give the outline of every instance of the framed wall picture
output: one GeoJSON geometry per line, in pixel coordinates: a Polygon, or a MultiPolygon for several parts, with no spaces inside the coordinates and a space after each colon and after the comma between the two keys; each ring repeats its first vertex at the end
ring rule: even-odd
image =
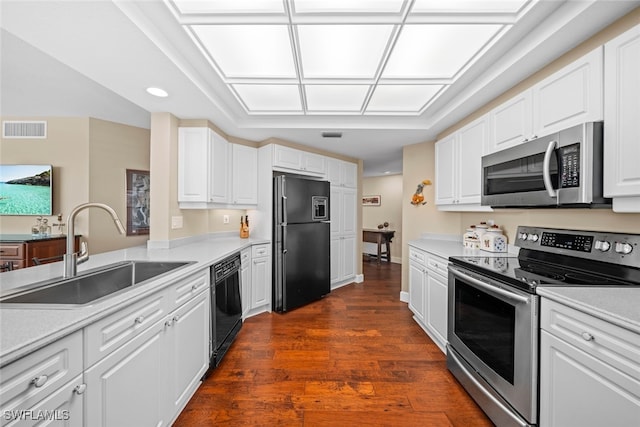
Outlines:
{"type": "Polygon", "coordinates": [[[365,206],[380,206],[381,204],[381,196],[379,195],[367,195],[362,197],[362,205],[365,206]]]}
{"type": "Polygon", "coordinates": [[[150,175],[149,171],[126,169],[126,176],[127,217],[127,235],[149,235],[150,203],[150,199],[149,195],[150,187],[150,175]]]}

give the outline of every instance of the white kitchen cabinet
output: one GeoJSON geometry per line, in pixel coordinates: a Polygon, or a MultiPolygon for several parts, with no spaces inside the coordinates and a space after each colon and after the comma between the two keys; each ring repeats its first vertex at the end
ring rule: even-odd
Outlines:
{"type": "Polygon", "coordinates": [[[19,411],[32,411],[35,415],[41,411],[47,411],[47,415],[62,420],[73,426],[83,425],[83,402],[84,384],[82,378],[83,365],[82,342],[82,333],[77,331],[3,367],[0,371],[0,410],[2,414],[0,425],[35,425],[38,421],[27,418],[20,418],[19,411]]]}
{"type": "Polygon", "coordinates": [[[350,282],[355,278],[357,252],[356,254],[357,191],[353,188],[330,186],[330,217],[331,223],[330,227],[331,233],[330,252],[331,256],[330,269],[331,284],[334,288],[350,282]]]}
{"type": "Polygon", "coordinates": [[[355,235],[334,237],[330,241],[330,270],[331,284],[333,288],[338,287],[344,284],[352,282],[356,273],[356,240],[355,235]]]}
{"type": "Polygon", "coordinates": [[[543,298],[541,305],[540,382],[540,425],[549,427],[575,425],[586,426],[622,426],[637,425],[640,418],[640,335],[556,302],[543,298]]]}
{"type": "Polygon", "coordinates": [[[353,188],[357,188],[357,164],[332,158],[326,158],[327,168],[327,173],[326,178],[331,184],[331,186],[353,188]]]}
{"type": "Polygon", "coordinates": [[[256,314],[268,310],[271,300],[271,288],[272,282],[271,278],[272,272],[270,248],[270,244],[261,244],[252,246],[251,288],[251,314],[256,314]]]}
{"type": "Polygon", "coordinates": [[[236,208],[243,208],[254,207],[257,203],[257,169],[258,157],[256,148],[237,144],[230,144],[221,136],[207,128],[191,128],[180,127],[179,132],[178,157],[178,201],[181,209],[236,208]]]}
{"type": "Polygon", "coordinates": [[[428,275],[426,268],[418,259],[425,256],[422,252],[418,252],[414,248],[410,248],[409,279],[409,297],[408,306],[414,315],[414,319],[423,328],[425,316],[425,309],[424,305],[425,297],[425,291],[428,275]]]}
{"type": "Polygon", "coordinates": [[[163,419],[173,421],[186,405],[191,397],[198,387],[202,377],[209,367],[210,300],[210,294],[209,289],[203,289],[199,294],[187,303],[170,313],[165,322],[166,328],[164,353],[167,357],[166,363],[159,375],[166,378],[168,382],[166,389],[168,394],[165,407],[166,413],[163,419]]]}
{"type": "Polygon", "coordinates": [[[85,379],[87,386],[85,394],[85,425],[94,427],[123,426],[156,426],[168,424],[166,405],[166,390],[169,382],[165,371],[166,361],[165,319],[161,319],[148,327],[133,339],[85,371],[85,379]]]}
{"type": "Polygon", "coordinates": [[[425,291],[424,316],[425,326],[430,336],[443,353],[446,353],[447,335],[448,297],[447,260],[437,256],[429,254],[427,258],[427,268],[428,272],[425,291]]]}
{"type": "Polygon", "coordinates": [[[436,143],[435,148],[435,182],[436,204],[439,210],[487,211],[491,208],[480,206],[481,190],[481,156],[485,154],[488,137],[488,116],[485,115],[464,127],[453,134],[436,143]]]}
{"type": "Polygon", "coordinates": [[[613,210],[617,212],[640,212],[640,168],[637,163],[640,158],[640,77],[640,25],[638,25],[605,44],[604,83],[605,88],[604,125],[604,196],[613,198],[613,210]]]}
{"type": "Polygon", "coordinates": [[[489,115],[490,125],[488,153],[493,153],[585,122],[603,120],[603,87],[602,80],[603,54],[602,47],[599,47],[492,110],[489,115]]]}
{"type": "Polygon", "coordinates": [[[229,144],[226,140],[211,130],[203,127],[195,128],[188,128],[180,127],[179,131],[178,154],[178,202],[182,203],[181,208],[193,207],[198,208],[206,207],[210,203],[227,203],[229,190],[228,175],[229,144]]]}
{"type": "Polygon", "coordinates": [[[258,199],[258,156],[256,148],[237,144],[231,144],[231,164],[231,190],[228,202],[233,206],[243,205],[244,206],[252,206],[257,205],[258,199]]]}
{"type": "Polygon", "coordinates": [[[526,90],[497,107],[490,112],[490,133],[491,137],[488,149],[488,153],[493,153],[522,143],[531,139],[534,135],[533,129],[532,106],[532,95],[531,90],[526,90]]]}
{"type": "Polygon", "coordinates": [[[546,135],[586,122],[603,120],[603,47],[599,47],[585,55],[537,84],[533,88],[533,125],[534,133],[539,136],[546,135]]]}
{"type": "Polygon", "coordinates": [[[273,166],[274,170],[293,171],[303,174],[318,176],[324,176],[326,172],[326,164],[324,156],[280,145],[273,145],[273,166]]]}
{"type": "Polygon", "coordinates": [[[251,248],[246,248],[241,251],[241,267],[240,271],[241,289],[242,319],[246,319],[251,308],[251,302],[252,274],[251,276],[252,268],[251,248]]]}

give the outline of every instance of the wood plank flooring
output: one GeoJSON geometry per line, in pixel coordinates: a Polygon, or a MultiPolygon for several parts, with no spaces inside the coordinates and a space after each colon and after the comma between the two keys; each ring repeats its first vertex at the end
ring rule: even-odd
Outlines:
{"type": "Polygon", "coordinates": [[[452,426],[456,427],[493,426],[490,421],[446,369],[445,356],[414,321],[406,304],[399,301],[401,265],[364,262],[365,282],[341,287],[319,301],[285,314],[266,313],[247,319],[238,337],[218,368],[206,379],[175,423],[175,427],[212,426],[452,426]]]}

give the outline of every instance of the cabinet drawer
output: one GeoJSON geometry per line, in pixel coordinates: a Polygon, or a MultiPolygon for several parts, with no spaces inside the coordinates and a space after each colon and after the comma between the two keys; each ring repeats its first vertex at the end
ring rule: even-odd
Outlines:
{"type": "Polygon", "coordinates": [[[426,253],[423,252],[413,248],[410,248],[409,253],[409,259],[421,265],[426,266],[426,261],[427,257],[426,253]]]}
{"type": "Polygon", "coordinates": [[[442,276],[447,277],[448,273],[448,261],[441,257],[434,255],[429,254],[427,258],[427,265],[428,269],[442,276]]]}
{"type": "Polygon", "coordinates": [[[205,270],[190,276],[180,281],[171,287],[169,289],[169,306],[167,309],[169,312],[185,303],[200,293],[205,289],[208,289],[210,285],[209,280],[209,269],[205,270]]]}
{"type": "Polygon", "coordinates": [[[564,341],[569,343],[598,359],[624,372],[640,381],[640,335],[607,322],[582,312],[547,299],[543,297],[541,307],[541,328],[564,341]]]}
{"type": "Polygon", "coordinates": [[[76,376],[82,373],[83,368],[82,345],[82,331],[77,331],[4,367],[0,371],[0,411],[31,408],[42,399],[53,393],[76,376]]]}
{"type": "Polygon", "coordinates": [[[270,245],[268,244],[259,244],[261,245],[256,245],[252,246],[252,258],[269,256],[270,254],[270,245]]]}
{"type": "Polygon", "coordinates": [[[168,313],[166,297],[166,292],[160,292],[124,308],[119,311],[84,328],[85,360],[86,367],[92,366],[96,362],[117,349],[147,329],[150,325],[159,320],[168,313]]]}
{"type": "Polygon", "coordinates": [[[24,253],[23,249],[24,245],[22,244],[0,244],[0,258],[5,259],[22,259],[24,253]]]}

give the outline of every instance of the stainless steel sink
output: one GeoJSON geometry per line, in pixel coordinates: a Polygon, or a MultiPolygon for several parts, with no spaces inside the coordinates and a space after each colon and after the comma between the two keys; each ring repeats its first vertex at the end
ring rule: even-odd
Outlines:
{"type": "Polygon", "coordinates": [[[24,291],[15,293],[0,300],[1,304],[7,308],[11,304],[15,304],[21,308],[26,304],[44,305],[53,309],[55,305],[62,305],[61,308],[86,305],[97,300],[140,284],[150,279],[155,278],[192,263],[190,262],[163,262],[141,261],[126,261],[111,265],[67,279],[60,279],[42,284],[24,291]]]}

